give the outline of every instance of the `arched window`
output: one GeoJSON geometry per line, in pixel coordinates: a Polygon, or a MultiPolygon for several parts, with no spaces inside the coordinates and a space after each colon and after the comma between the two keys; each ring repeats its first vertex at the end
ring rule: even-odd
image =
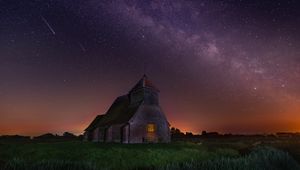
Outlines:
{"type": "Polygon", "coordinates": [[[155,124],[153,123],[148,123],[147,126],[147,132],[150,133],[151,133],[155,132],[155,124]]]}

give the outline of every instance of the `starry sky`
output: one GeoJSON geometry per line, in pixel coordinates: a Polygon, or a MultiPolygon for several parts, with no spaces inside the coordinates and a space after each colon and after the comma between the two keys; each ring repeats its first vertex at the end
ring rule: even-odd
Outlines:
{"type": "Polygon", "coordinates": [[[47,132],[60,133],[67,131],[80,134],[96,115],[105,113],[115,98],[128,92],[145,72],[151,81],[160,89],[160,103],[171,125],[185,131],[199,133],[203,130],[227,133],[271,133],[279,131],[300,131],[300,3],[296,0],[230,0],[224,1],[210,0],[60,0],[0,0],[0,134],[12,134],[35,135],[47,132]]]}

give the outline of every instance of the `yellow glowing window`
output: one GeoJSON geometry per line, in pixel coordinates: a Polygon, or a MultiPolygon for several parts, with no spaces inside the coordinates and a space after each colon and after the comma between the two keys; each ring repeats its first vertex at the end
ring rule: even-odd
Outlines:
{"type": "Polygon", "coordinates": [[[147,124],[147,132],[155,132],[155,124],[151,123],[149,124],[147,124]]]}

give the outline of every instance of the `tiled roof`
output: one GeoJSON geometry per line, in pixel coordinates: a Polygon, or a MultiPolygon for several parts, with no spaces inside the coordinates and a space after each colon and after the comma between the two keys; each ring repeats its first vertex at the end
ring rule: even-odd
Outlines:
{"type": "Polygon", "coordinates": [[[130,105],[128,95],[124,95],[117,98],[109,109],[105,115],[99,115],[95,118],[95,119],[91,124],[86,130],[87,131],[91,130],[97,127],[106,127],[115,124],[122,124],[127,123],[130,119],[135,113],[139,106],[140,106],[141,102],[137,104],[133,105],[130,105]],[[101,117],[97,118],[99,116],[101,117]]]}
{"type": "Polygon", "coordinates": [[[104,116],[105,115],[97,115],[96,117],[91,123],[85,130],[86,131],[88,131],[94,129],[96,125],[104,116]]]}

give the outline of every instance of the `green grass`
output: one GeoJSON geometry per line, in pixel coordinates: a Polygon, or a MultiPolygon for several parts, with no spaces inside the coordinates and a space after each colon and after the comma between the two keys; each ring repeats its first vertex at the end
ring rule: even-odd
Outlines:
{"type": "Polygon", "coordinates": [[[220,142],[203,142],[200,144],[181,142],[166,144],[106,144],[76,141],[64,142],[45,142],[41,143],[35,142],[0,142],[0,169],[10,170],[30,170],[34,169],[53,170],[66,170],[70,169],[87,170],[110,169],[167,169],[208,169],[206,170],[215,169],[259,169],[295,169],[299,168],[298,164],[290,155],[283,151],[268,147],[258,147],[254,148],[246,143],[240,142],[232,143],[220,142]],[[241,152],[246,148],[250,151],[245,154],[241,152]]]}
{"type": "Polygon", "coordinates": [[[195,160],[183,163],[172,163],[164,168],[162,169],[171,170],[179,170],[183,169],[188,170],[195,170],[199,169],[208,170],[215,170],[219,169],[232,170],[299,170],[300,168],[299,164],[286,152],[281,151],[270,147],[257,147],[248,155],[236,158],[228,157],[223,157],[216,159],[201,161],[195,160]]]}
{"type": "Polygon", "coordinates": [[[159,144],[136,144],[132,145],[114,144],[105,144],[85,142],[58,142],[56,143],[8,143],[0,145],[0,160],[10,166],[15,165],[25,167],[28,165],[36,166],[40,164],[46,165],[45,164],[61,166],[65,164],[72,165],[73,161],[79,167],[84,166],[89,168],[86,169],[94,169],[100,167],[110,169],[127,169],[157,167],[163,166],[173,162],[185,162],[191,160],[191,159],[204,160],[210,159],[222,156],[231,157],[238,156],[238,152],[236,150],[228,149],[218,149],[213,152],[209,151],[206,147],[200,145],[189,143],[159,144]]]}

